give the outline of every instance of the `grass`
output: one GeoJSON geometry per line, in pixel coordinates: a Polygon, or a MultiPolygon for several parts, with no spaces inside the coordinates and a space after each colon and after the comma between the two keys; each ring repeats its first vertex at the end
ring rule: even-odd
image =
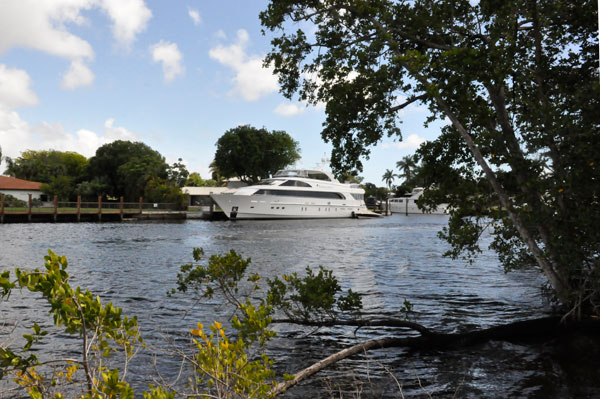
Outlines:
{"type": "MultiPolygon", "coordinates": [[[[28,207],[7,207],[3,209],[5,214],[10,213],[28,213],[28,207]]],[[[32,213],[34,214],[38,213],[51,214],[55,213],[53,208],[40,208],[32,207],[32,213]]],[[[76,214],[78,209],[70,207],[60,207],[56,209],[58,213],[71,213],[76,214]]],[[[98,207],[92,208],[83,208],[83,207],[79,209],[81,213],[98,213],[98,207]]],[[[110,208],[102,208],[102,214],[115,213],[120,213],[120,209],[110,208]]],[[[137,212],[140,208],[125,208],[124,211],[130,213],[133,211],[137,212]]]]}

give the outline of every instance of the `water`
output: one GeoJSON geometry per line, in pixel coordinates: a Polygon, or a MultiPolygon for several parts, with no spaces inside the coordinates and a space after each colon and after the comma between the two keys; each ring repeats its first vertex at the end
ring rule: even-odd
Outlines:
{"type": "MultiPolygon", "coordinates": [[[[197,303],[188,297],[167,298],[166,291],[173,288],[180,265],[191,262],[193,247],[202,247],[207,254],[222,253],[233,249],[252,260],[251,271],[266,276],[295,272],[302,274],[307,266],[331,268],[343,287],[362,293],[365,311],[377,313],[397,313],[406,298],[419,314],[417,321],[435,330],[446,332],[465,331],[543,315],[548,309],[541,295],[540,285],[543,281],[535,271],[503,273],[493,253],[484,252],[473,265],[441,257],[449,247],[435,236],[447,221],[445,216],[394,216],[377,219],[212,222],[92,224],[0,224],[0,269],[11,267],[40,268],[48,248],[67,257],[73,286],[80,285],[138,317],[143,334],[150,346],[164,345],[165,336],[172,337],[174,346],[185,345],[187,334],[198,320],[206,324],[226,318],[227,309],[214,303],[197,303]]],[[[287,393],[288,397],[339,397],[340,390],[347,397],[519,397],[584,397],[600,393],[599,373],[588,375],[572,364],[577,362],[557,352],[554,346],[545,343],[523,345],[501,342],[490,343],[451,351],[408,352],[403,349],[387,349],[345,360],[287,393]]],[[[288,325],[277,327],[279,335],[268,347],[277,371],[292,373],[340,349],[374,336],[394,336],[398,330],[381,328],[377,330],[345,328],[322,329],[312,334],[310,329],[288,325]]],[[[3,321],[17,321],[22,325],[49,317],[32,307],[43,305],[41,300],[13,299],[10,304],[0,304],[3,321]]],[[[136,358],[130,369],[133,383],[139,392],[146,387],[154,370],[150,348],[136,358]]],[[[156,366],[166,378],[176,376],[178,362],[168,356],[160,356],[156,366]]],[[[71,349],[69,340],[48,342],[41,347],[55,353],[71,349]]]]}

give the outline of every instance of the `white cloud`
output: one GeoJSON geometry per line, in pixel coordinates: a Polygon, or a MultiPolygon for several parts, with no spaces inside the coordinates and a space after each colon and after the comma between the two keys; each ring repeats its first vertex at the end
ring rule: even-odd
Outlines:
{"type": "Polygon", "coordinates": [[[106,142],[111,142],[117,140],[126,140],[135,141],[139,139],[137,134],[121,126],[117,127],[114,126],[114,118],[110,118],[106,120],[104,125],[105,129],[105,134],[104,138],[106,142]]]}
{"type": "Polygon", "coordinates": [[[80,59],[72,61],[69,70],[64,74],[61,86],[62,88],[72,90],[82,86],[90,85],[93,81],[95,76],[91,70],[80,59]]]}
{"type": "MultiPolygon", "coordinates": [[[[114,119],[110,118],[105,122],[103,134],[99,134],[87,129],[81,129],[73,134],[66,132],[60,123],[51,124],[46,122],[31,128],[31,138],[36,139],[35,149],[53,149],[63,151],[75,151],[87,157],[92,157],[95,153],[96,149],[102,145],[118,140],[126,140],[137,141],[139,136],[123,127],[114,127],[114,119]]],[[[22,149],[23,150],[30,149],[30,147],[22,149]]]]}
{"type": "Polygon", "coordinates": [[[161,62],[162,64],[163,73],[165,82],[171,82],[177,75],[181,75],[185,72],[185,68],[181,64],[183,57],[178,48],[177,43],[171,43],[161,40],[160,42],[150,47],[154,62],[161,62]]]}
{"type": "MultiPolygon", "coordinates": [[[[73,134],[66,131],[60,123],[51,124],[46,122],[33,126],[21,119],[17,112],[0,108],[0,140],[3,156],[16,157],[20,156],[23,151],[30,150],[42,150],[53,149],[61,151],[75,151],[87,157],[93,156],[98,147],[116,140],[126,140],[139,141],[138,135],[122,127],[114,127],[112,118],[106,121],[103,132],[99,134],[87,129],[81,129],[73,134]]],[[[5,164],[0,166],[0,175],[4,170],[5,164]]]]}
{"type": "Polygon", "coordinates": [[[227,36],[225,32],[221,29],[220,29],[215,33],[215,37],[218,39],[225,40],[227,39],[227,36]]]}
{"type": "MultiPolygon", "coordinates": [[[[15,109],[20,107],[37,105],[38,99],[34,91],[30,88],[31,80],[26,72],[22,70],[8,68],[0,63],[0,144],[3,156],[18,157],[23,151],[52,149],[64,151],[75,151],[89,157],[94,155],[97,148],[102,145],[117,140],[138,140],[137,134],[123,127],[114,125],[114,119],[107,119],[104,125],[104,130],[102,134],[98,134],[86,129],[80,129],[74,134],[65,131],[64,127],[59,123],[53,123],[43,122],[37,125],[31,125],[21,117],[15,109]]],[[[0,174],[4,171],[4,165],[0,165],[0,174]]]]}
{"type": "Polygon", "coordinates": [[[113,22],[112,30],[114,36],[118,43],[127,47],[134,41],[137,35],[145,30],[149,21],[152,17],[152,13],[146,6],[144,0],[102,0],[100,6],[108,15],[113,22]]]}
{"type": "Polygon", "coordinates": [[[188,7],[188,14],[196,26],[201,24],[202,23],[202,19],[200,14],[198,10],[188,7]]]}
{"type": "Polygon", "coordinates": [[[209,56],[223,65],[232,69],[236,75],[232,80],[234,84],[234,88],[230,91],[229,95],[240,95],[244,100],[251,101],[258,100],[261,96],[269,94],[278,90],[278,84],[276,76],[273,75],[271,68],[263,68],[263,59],[259,56],[250,56],[246,54],[246,48],[249,42],[249,36],[246,30],[240,29],[237,33],[237,42],[229,46],[218,45],[209,51],[209,56]]]}
{"type": "Polygon", "coordinates": [[[94,4],[94,0],[60,0],[56,1],[48,0],[3,0],[2,5],[2,11],[0,15],[0,54],[14,47],[27,47],[46,52],[53,55],[69,58],[93,58],[94,54],[91,45],[86,41],[68,32],[66,24],[71,23],[80,25],[86,21],[81,14],[82,10],[89,9],[94,4]]]}
{"type": "Polygon", "coordinates": [[[290,117],[298,115],[304,113],[306,109],[304,106],[300,106],[296,104],[288,103],[281,103],[275,108],[273,112],[282,116],[290,117]]]}
{"type": "Polygon", "coordinates": [[[17,69],[8,68],[4,65],[0,63],[0,107],[4,107],[6,109],[12,109],[23,106],[30,106],[38,104],[38,99],[36,95],[29,87],[32,81],[26,71],[17,69]]]}
{"type": "Polygon", "coordinates": [[[380,146],[385,149],[393,148],[404,149],[402,150],[409,149],[416,149],[423,143],[428,141],[416,134],[411,134],[403,140],[399,142],[384,143],[380,146]]]}
{"type": "Polygon", "coordinates": [[[136,35],[144,30],[152,14],[145,4],[143,0],[2,0],[0,16],[0,54],[14,48],[30,48],[70,60],[71,64],[62,81],[63,88],[71,89],[84,85],[90,84],[93,79],[93,73],[83,62],[91,62],[94,58],[94,51],[90,43],[68,30],[73,25],[83,25],[89,22],[82,13],[97,7],[104,10],[113,24],[112,29],[115,38],[120,45],[129,46],[135,39],[136,35]]]}

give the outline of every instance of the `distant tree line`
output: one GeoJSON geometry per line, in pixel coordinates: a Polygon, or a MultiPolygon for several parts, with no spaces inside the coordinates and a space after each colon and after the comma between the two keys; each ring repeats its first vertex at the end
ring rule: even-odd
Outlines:
{"type": "Polygon", "coordinates": [[[243,125],[226,131],[216,144],[217,148],[214,161],[210,165],[213,178],[205,180],[196,172],[190,174],[181,158],[170,166],[161,154],[144,143],[119,140],[100,146],[91,159],[72,151],[43,150],[39,151],[30,150],[22,152],[18,158],[3,157],[7,166],[4,173],[9,176],[42,183],[42,191],[50,197],[56,196],[62,201],[73,201],[79,196],[90,201],[100,196],[110,200],[123,196],[126,201],[137,201],[140,197],[149,202],[166,202],[184,205],[185,198],[180,187],[187,186],[218,186],[224,184],[224,179],[237,178],[245,182],[254,183],[293,163],[300,158],[298,144],[284,131],[268,131],[264,128],[258,129],[248,125],[243,125]]]}
{"type": "Polygon", "coordinates": [[[119,140],[99,147],[94,156],[88,159],[84,156],[75,152],[54,150],[26,151],[16,158],[5,157],[7,166],[4,174],[14,177],[43,183],[42,191],[50,197],[56,196],[63,201],[73,201],[78,195],[85,199],[94,199],[101,196],[111,200],[123,196],[126,201],[136,201],[140,196],[150,202],[168,202],[184,205],[185,199],[180,189],[188,179],[189,173],[181,161],[169,166],[161,154],[144,143],[119,140]]]}

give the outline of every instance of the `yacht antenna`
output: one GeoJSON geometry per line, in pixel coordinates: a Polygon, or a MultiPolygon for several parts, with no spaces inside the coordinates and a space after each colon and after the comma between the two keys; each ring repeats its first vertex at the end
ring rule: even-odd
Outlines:
{"type": "Polygon", "coordinates": [[[327,156],[325,152],[323,158],[321,158],[321,162],[317,164],[317,168],[322,171],[329,167],[330,163],[330,158],[328,157],[327,156]]]}

